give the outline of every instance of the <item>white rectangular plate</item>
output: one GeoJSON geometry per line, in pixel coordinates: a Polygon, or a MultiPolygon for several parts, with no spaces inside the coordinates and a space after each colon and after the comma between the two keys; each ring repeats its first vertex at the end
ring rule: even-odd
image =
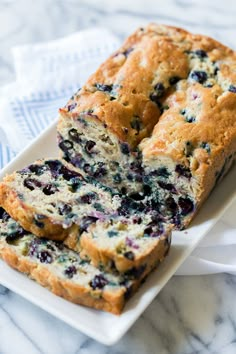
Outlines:
{"type": "MultiPolygon", "coordinates": [[[[173,234],[171,251],[165,262],[155,271],[151,275],[132,299],[129,300],[122,315],[118,316],[83,307],[69,302],[54,295],[25,276],[7,266],[4,262],[0,261],[0,283],[10,289],[62,320],[91,337],[107,345],[112,345],[122,337],[152,301],[167,282],[204,236],[213,226],[233,200],[235,195],[236,166],[230,172],[213,192],[187,231],[175,232],[173,234]]],[[[0,175],[1,180],[7,173],[11,173],[14,170],[22,168],[36,159],[46,157],[54,157],[58,155],[56,143],[56,125],[55,123],[43,133],[4,169],[0,175]]]]}

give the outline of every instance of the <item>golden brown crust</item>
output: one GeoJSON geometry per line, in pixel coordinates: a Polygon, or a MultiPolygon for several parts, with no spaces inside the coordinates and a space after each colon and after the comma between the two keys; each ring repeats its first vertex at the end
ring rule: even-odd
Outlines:
{"type": "MultiPolygon", "coordinates": [[[[74,283],[68,279],[64,279],[54,274],[48,269],[47,265],[42,265],[26,257],[18,255],[11,247],[0,241],[0,257],[9,265],[13,268],[21,272],[26,274],[41,285],[49,290],[56,295],[74,303],[113,313],[117,315],[121,314],[127,299],[125,287],[121,287],[115,291],[98,291],[98,296],[92,296],[89,290],[81,285],[74,283]]],[[[156,259],[153,253],[150,261],[138,280],[133,280],[132,287],[130,290],[129,296],[135,292],[146,277],[163,259],[156,259]]],[[[168,251],[166,251],[165,257],[168,251]]]]}

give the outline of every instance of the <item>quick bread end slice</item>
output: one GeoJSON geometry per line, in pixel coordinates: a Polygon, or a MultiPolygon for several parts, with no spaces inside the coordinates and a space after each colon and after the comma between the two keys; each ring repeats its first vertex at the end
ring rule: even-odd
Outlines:
{"type": "Polygon", "coordinates": [[[0,207],[0,257],[12,267],[25,274],[58,296],[75,303],[116,314],[120,314],[127,300],[137,289],[147,275],[159,264],[159,260],[153,259],[143,273],[130,276],[121,275],[117,273],[107,273],[96,268],[87,261],[81,259],[80,255],[70,250],[62,244],[51,240],[41,239],[26,231],[0,207]]]}
{"type": "Polygon", "coordinates": [[[80,237],[80,247],[82,251],[82,255],[88,256],[96,267],[102,267],[107,270],[116,269],[127,274],[136,274],[144,272],[155,259],[161,262],[166,256],[169,250],[171,241],[171,235],[172,225],[163,224],[157,220],[153,221],[152,217],[143,215],[141,216],[131,216],[127,219],[112,219],[101,222],[100,220],[90,226],[87,231],[82,233],[80,237]]]}
{"type": "Polygon", "coordinates": [[[64,240],[69,234],[78,233],[80,223],[84,215],[96,216],[96,218],[115,213],[120,204],[119,198],[110,188],[90,183],[79,173],[75,171],[64,162],[56,159],[46,159],[37,161],[23,169],[5,177],[0,185],[0,204],[14,219],[20,223],[22,227],[40,237],[46,237],[56,240],[64,240]]]}

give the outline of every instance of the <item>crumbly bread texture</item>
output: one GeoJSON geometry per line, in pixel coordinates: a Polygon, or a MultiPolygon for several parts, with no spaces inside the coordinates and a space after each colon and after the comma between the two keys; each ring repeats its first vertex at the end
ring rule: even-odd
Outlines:
{"type": "Polygon", "coordinates": [[[162,214],[167,222],[173,222],[178,229],[187,226],[214,186],[228,170],[235,159],[236,143],[236,53],[213,39],[202,35],[195,35],[174,27],[151,24],[144,28],[140,28],[126,40],[123,46],[115,53],[91,76],[83,87],[69,101],[65,108],[60,110],[58,129],[58,140],[63,158],[88,175],[110,186],[116,187],[125,194],[139,191],[146,205],[162,214]]]}
{"type": "Polygon", "coordinates": [[[127,300],[135,291],[151,270],[161,262],[153,256],[147,267],[141,271],[127,275],[116,273],[107,273],[96,268],[88,261],[83,260],[79,254],[70,250],[62,244],[57,242],[45,239],[41,239],[26,231],[0,207],[0,257],[12,267],[32,278],[55,294],[75,303],[116,314],[120,314],[127,300]]]}
{"type": "Polygon", "coordinates": [[[171,225],[165,224],[158,214],[149,212],[144,208],[144,204],[134,199],[125,197],[95,181],[90,183],[80,174],[70,169],[59,160],[43,160],[36,162],[20,171],[15,172],[11,175],[6,177],[0,186],[0,205],[26,230],[38,236],[63,241],[72,250],[80,252],[82,257],[90,259],[95,266],[109,270],[115,269],[121,272],[139,272],[147,267],[153,258],[162,260],[168,251],[170,244],[171,225]]]}

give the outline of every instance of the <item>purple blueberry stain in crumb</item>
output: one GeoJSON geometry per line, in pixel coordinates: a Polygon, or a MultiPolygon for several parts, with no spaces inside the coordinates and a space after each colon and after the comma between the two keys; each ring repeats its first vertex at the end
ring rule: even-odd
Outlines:
{"type": "Polygon", "coordinates": [[[141,224],[142,222],[142,218],[141,217],[135,216],[133,219],[133,224],[141,224]]]}
{"type": "Polygon", "coordinates": [[[103,289],[108,283],[108,281],[104,276],[103,274],[98,274],[100,275],[95,275],[95,276],[91,281],[89,284],[93,290],[99,289],[103,289]]]}
{"type": "Polygon", "coordinates": [[[164,178],[168,178],[170,175],[170,174],[166,167],[161,167],[156,170],[154,170],[150,172],[150,176],[156,176],[164,178]]]}
{"type": "Polygon", "coordinates": [[[190,78],[197,82],[201,84],[203,84],[207,79],[208,78],[206,73],[205,71],[195,70],[190,73],[190,78]]]}
{"type": "Polygon", "coordinates": [[[176,173],[180,176],[186,177],[187,178],[191,178],[192,176],[191,172],[189,168],[183,165],[179,164],[177,164],[175,170],[176,173]]]}
{"type": "Polygon", "coordinates": [[[81,143],[82,141],[81,137],[82,133],[78,133],[78,131],[74,128],[73,128],[69,130],[68,134],[71,139],[75,142],[77,143],[81,143]]]}
{"type": "Polygon", "coordinates": [[[74,110],[77,105],[77,103],[75,102],[70,104],[67,106],[68,113],[69,112],[71,111],[74,110]]]}
{"type": "Polygon", "coordinates": [[[69,279],[73,278],[73,277],[77,272],[77,271],[76,267],[72,265],[73,266],[68,266],[65,270],[64,272],[68,279],[69,277],[69,279]]]}
{"type": "Polygon", "coordinates": [[[42,187],[42,183],[36,179],[34,178],[32,178],[28,177],[30,178],[26,178],[23,183],[24,187],[25,187],[32,191],[36,188],[40,188],[42,187]]]}
{"type": "Polygon", "coordinates": [[[232,85],[230,85],[228,91],[232,93],[236,93],[236,86],[232,85]]]}
{"type": "Polygon", "coordinates": [[[185,216],[192,212],[194,209],[194,204],[192,200],[190,198],[186,197],[180,197],[178,201],[178,203],[181,209],[181,214],[185,216]]]}
{"type": "Polygon", "coordinates": [[[92,150],[96,144],[94,141],[90,140],[88,140],[85,145],[85,151],[89,154],[91,154],[92,150]]]}
{"type": "Polygon", "coordinates": [[[139,245],[136,244],[134,240],[128,237],[126,237],[125,242],[126,245],[134,249],[139,249],[139,245]]]}

